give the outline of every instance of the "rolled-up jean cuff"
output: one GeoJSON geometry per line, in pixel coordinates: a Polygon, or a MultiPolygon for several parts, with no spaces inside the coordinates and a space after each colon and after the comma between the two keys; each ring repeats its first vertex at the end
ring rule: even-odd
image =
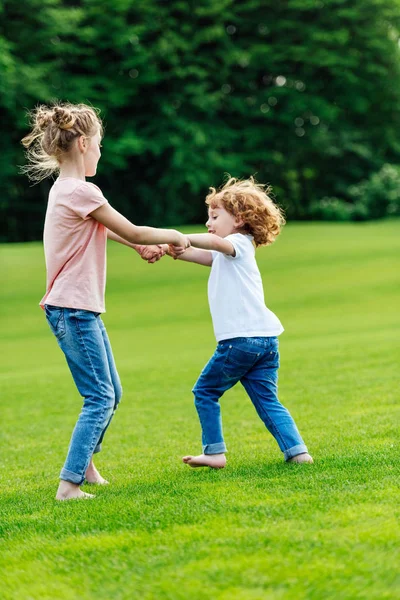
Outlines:
{"type": "Polygon", "coordinates": [[[309,451],[308,450],[305,444],[299,444],[285,451],[284,452],[284,457],[285,461],[287,461],[296,456],[300,454],[306,453],[309,451]]]}
{"type": "Polygon", "coordinates": [[[93,452],[93,454],[95,454],[101,451],[102,446],[101,442],[100,444],[98,444],[95,448],[93,452]]]}
{"type": "Polygon", "coordinates": [[[218,454],[227,452],[227,450],[224,442],[212,444],[204,445],[203,448],[203,453],[206,455],[218,454]]]}
{"type": "Polygon", "coordinates": [[[60,475],[60,479],[79,485],[82,484],[85,479],[85,477],[72,472],[65,469],[62,469],[60,475]]]}

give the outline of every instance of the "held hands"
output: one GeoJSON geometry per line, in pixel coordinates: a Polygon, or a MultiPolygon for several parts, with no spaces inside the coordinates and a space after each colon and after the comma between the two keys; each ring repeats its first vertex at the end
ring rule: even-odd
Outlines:
{"type": "Polygon", "coordinates": [[[185,249],[190,248],[191,244],[189,237],[177,231],[176,234],[177,232],[176,240],[173,245],[177,247],[182,247],[185,249]]]}
{"type": "Polygon", "coordinates": [[[166,253],[170,256],[175,260],[179,258],[186,250],[188,248],[186,248],[182,246],[175,246],[171,244],[169,244],[166,253]]]}
{"type": "Polygon", "coordinates": [[[150,265],[156,262],[166,254],[167,254],[175,259],[185,252],[186,249],[191,245],[188,237],[176,231],[176,245],[171,244],[145,245],[140,245],[136,247],[136,249],[143,260],[146,260],[150,265]]]}
{"type": "Polygon", "coordinates": [[[166,254],[167,250],[167,245],[163,244],[164,245],[142,245],[137,247],[137,250],[142,259],[147,261],[150,265],[156,262],[166,254]]]}
{"type": "Polygon", "coordinates": [[[176,260],[180,256],[191,246],[191,243],[189,237],[184,235],[177,231],[179,238],[175,244],[169,244],[166,250],[167,254],[176,260]]]}

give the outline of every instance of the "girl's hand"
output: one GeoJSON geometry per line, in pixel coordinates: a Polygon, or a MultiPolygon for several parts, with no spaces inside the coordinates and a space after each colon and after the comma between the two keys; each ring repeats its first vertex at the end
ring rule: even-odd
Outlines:
{"type": "Polygon", "coordinates": [[[186,248],[181,246],[175,246],[171,244],[168,247],[168,252],[167,250],[168,255],[172,257],[175,260],[180,256],[186,251],[186,248]]]}
{"type": "Polygon", "coordinates": [[[161,245],[142,245],[138,250],[140,255],[142,259],[147,261],[150,265],[156,262],[165,255],[166,249],[161,245]]]}
{"type": "Polygon", "coordinates": [[[177,236],[176,242],[174,242],[173,246],[178,247],[182,247],[185,249],[190,247],[191,243],[189,237],[183,234],[178,231],[176,231],[177,236]]]}

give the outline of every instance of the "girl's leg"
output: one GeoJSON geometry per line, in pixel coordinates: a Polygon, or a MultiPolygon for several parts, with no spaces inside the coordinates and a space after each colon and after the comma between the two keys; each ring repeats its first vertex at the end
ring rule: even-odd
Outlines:
{"type": "Polygon", "coordinates": [[[86,471],[101,435],[113,412],[115,403],[115,394],[111,376],[107,354],[102,333],[98,325],[96,314],[89,311],[52,307],[46,307],[46,316],[51,327],[65,356],[78,390],[84,399],[83,407],[73,432],[66,460],[60,475],[61,482],[69,482],[76,491],[84,480],[86,471]]]}
{"type": "Polygon", "coordinates": [[[202,429],[202,440],[203,454],[196,456],[185,456],[183,461],[193,467],[208,466],[216,468],[224,468],[226,461],[225,456],[226,448],[223,436],[221,414],[219,400],[223,393],[235,385],[244,371],[240,369],[232,376],[227,376],[223,371],[232,347],[229,341],[223,341],[218,344],[216,351],[203,370],[193,389],[195,403],[202,429]]]}
{"type": "Polygon", "coordinates": [[[103,322],[99,315],[97,318],[97,323],[101,332],[105,349],[106,351],[109,369],[112,383],[114,390],[114,396],[115,398],[113,411],[101,434],[98,442],[94,451],[95,454],[101,451],[101,447],[104,436],[111,422],[122,397],[122,388],[120,378],[116,366],[111,346],[107,332],[103,322]]]}
{"type": "Polygon", "coordinates": [[[305,444],[290,413],[279,401],[277,391],[279,360],[278,342],[277,338],[259,338],[265,341],[265,345],[260,354],[260,358],[241,380],[259,415],[267,428],[274,437],[283,453],[286,461],[301,462],[312,462],[305,444]]]}
{"type": "MultiPolygon", "coordinates": [[[[111,378],[114,389],[115,398],[114,409],[100,436],[99,440],[94,451],[95,454],[101,451],[102,443],[105,434],[111,422],[122,397],[122,388],[119,375],[116,366],[111,346],[105,326],[100,316],[97,316],[97,323],[102,334],[103,340],[107,355],[111,378]]],[[[92,456],[84,477],[88,483],[95,484],[99,484],[103,485],[109,483],[100,474],[94,464],[92,456]]]]}

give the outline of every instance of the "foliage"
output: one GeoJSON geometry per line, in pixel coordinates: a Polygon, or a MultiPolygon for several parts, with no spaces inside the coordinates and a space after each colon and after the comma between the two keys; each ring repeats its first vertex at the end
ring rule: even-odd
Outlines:
{"type": "Polygon", "coordinates": [[[312,203],[310,207],[310,217],[316,220],[335,221],[350,221],[352,217],[353,205],[340,199],[332,197],[325,197],[319,201],[312,203]]]}
{"type": "Polygon", "coordinates": [[[324,196],[348,199],[348,187],[368,178],[385,163],[399,164],[400,80],[398,0],[290,0],[286,2],[217,0],[158,2],[154,0],[88,0],[84,2],[57,0],[8,0],[1,4],[0,37],[0,108],[2,112],[2,151],[0,159],[0,240],[39,239],[50,181],[31,189],[16,167],[24,162],[19,140],[28,131],[24,110],[53,99],[88,102],[101,108],[107,125],[103,156],[96,181],[116,208],[138,223],[165,225],[204,220],[204,197],[210,185],[220,185],[225,172],[241,178],[254,174],[260,181],[272,183],[278,203],[284,206],[289,218],[307,218],[311,204],[324,196]]]}
{"type": "Polygon", "coordinates": [[[354,199],[355,205],[364,205],[368,218],[380,218],[386,215],[400,215],[400,166],[386,164],[377,172],[372,174],[369,179],[361,182],[357,185],[352,186],[349,190],[350,195],[354,199]]]}
{"type": "Polygon", "coordinates": [[[309,214],[312,219],[327,221],[361,221],[380,218],[387,216],[400,216],[400,166],[385,164],[379,171],[372,174],[370,178],[350,187],[348,191],[348,195],[352,202],[330,197],[325,197],[318,201],[310,203],[309,214]]]}

